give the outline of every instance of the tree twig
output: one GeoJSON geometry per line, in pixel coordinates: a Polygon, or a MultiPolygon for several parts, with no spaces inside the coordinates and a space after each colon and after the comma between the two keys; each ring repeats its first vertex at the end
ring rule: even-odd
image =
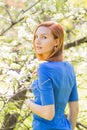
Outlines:
{"type": "Polygon", "coordinates": [[[13,19],[8,9],[8,7],[9,6],[5,5],[5,9],[11,21],[11,23],[15,23],[13,21],[13,19]]]}
{"type": "Polygon", "coordinates": [[[79,128],[81,127],[80,126],[86,129],[87,129],[87,126],[86,126],[79,122],[77,122],[76,126],[79,130],[83,130],[79,128]]]}
{"type": "Polygon", "coordinates": [[[87,42],[87,37],[82,37],[84,38],[78,39],[70,43],[68,43],[63,47],[66,49],[70,48],[71,47],[79,45],[83,43],[87,42]]]}

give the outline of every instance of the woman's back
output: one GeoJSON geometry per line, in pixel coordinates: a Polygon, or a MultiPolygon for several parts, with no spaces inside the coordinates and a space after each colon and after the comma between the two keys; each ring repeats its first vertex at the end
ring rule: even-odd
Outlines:
{"type": "MultiPolygon", "coordinates": [[[[43,62],[39,67],[38,72],[38,76],[41,77],[37,81],[38,86],[36,99],[35,102],[40,104],[41,105],[48,105],[52,103],[55,103],[55,115],[53,119],[54,120],[48,121],[36,115],[34,115],[34,119],[38,121],[38,120],[42,122],[41,126],[43,126],[43,129],[41,130],[50,130],[54,128],[56,129],[54,130],[60,130],[61,127],[61,130],[71,130],[71,125],[69,121],[66,118],[64,114],[64,112],[67,102],[71,100],[77,100],[78,98],[78,96],[76,95],[71,95],[74,94],[75,89],[73,90],[75,82],[75,77],[74,73],[73,68],[68,62],[43,62]],[[48,126],[49,123],[49,128],[48,126]]],[[[76,86],[75,87],[76,89],[76,86]]]]}

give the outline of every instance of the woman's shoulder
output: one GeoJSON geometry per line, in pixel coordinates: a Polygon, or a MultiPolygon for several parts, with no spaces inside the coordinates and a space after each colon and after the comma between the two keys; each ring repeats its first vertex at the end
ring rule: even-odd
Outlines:
{"type": "Polygon", "coordinates": [[[67,61],[66,64],[67,68],[70,69],[74,70],[73,64],[72,63],[67,61]]]}
{"type": "Polygon", "coordinates": [[[47,75],[48,74],[49,74],[52,69],[51,64],[48,62],[42,62],[44,63],[40,63],[38,69],[38,73],[43,73],[47,75]]]}
{"type": "Polygon", "coordinates": [[[59,62],[52,62],[46,61],[48,62],[43,62],[39,64],[39,69],[48,69],[48,70],[52,69],[50,70],[54,69],[54,70],[59,68],[60,69],[66,68],[71,69],[73,69],[74,68],[72,64],[71,63],[67,61],[59,62]]]}
{"type": "Polygon", "coordinates": [[[46,69],[44,68],[49,68],[49,62],[45,61],[46,62],[42,62],[39,64],[39,68],[41,68],[46,69]]]}

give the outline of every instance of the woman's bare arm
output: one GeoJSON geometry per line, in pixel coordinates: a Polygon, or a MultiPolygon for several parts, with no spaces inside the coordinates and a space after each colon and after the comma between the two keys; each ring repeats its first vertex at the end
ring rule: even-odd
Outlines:
{"type": "Polygon", "coordinates": [[[29,106],[29,108],[30,108],[32,112],[41,117],[48,120],[52,120],[55,114],[55,110],[54,105],[55,104],[42,106],[37,104],[36,104],[30,100],[27,100],[27,106],[29,106]]]}
{"type": "Polygon", "coordinates": [[[68,118],[70,121],[72,125],[72,130],[74,130],[76,125],[78,113],[79,112],[79,108],[78,101],[74,101],[76,102],[69,102],[69,113],[68,118]]]}

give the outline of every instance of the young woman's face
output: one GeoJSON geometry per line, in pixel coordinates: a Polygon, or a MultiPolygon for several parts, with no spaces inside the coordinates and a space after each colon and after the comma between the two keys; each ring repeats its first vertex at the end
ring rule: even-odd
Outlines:
{"type": "Polygon", "coordinates": [[[35,45],[37,54],[42,54],[47,58],[53,51],[53,49],[56,44],[56,39],[54,39],[54,37],[50,29],[46,27],[41,26],[41,27],[38,28],[35,34],[35,44],[34,42],[35,45]]]}

